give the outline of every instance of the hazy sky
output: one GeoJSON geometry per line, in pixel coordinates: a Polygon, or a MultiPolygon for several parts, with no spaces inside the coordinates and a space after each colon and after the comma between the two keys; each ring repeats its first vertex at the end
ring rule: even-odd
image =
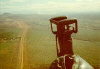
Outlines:
{"type": "Polygon", "coordinates": [[[50,14],[48,13],[53,14],[58,13],[73,12],[100,12],[100,0],[0,0],[0,13],[8,12],[11,13],[31,13],[46,14],[50,14]]]}

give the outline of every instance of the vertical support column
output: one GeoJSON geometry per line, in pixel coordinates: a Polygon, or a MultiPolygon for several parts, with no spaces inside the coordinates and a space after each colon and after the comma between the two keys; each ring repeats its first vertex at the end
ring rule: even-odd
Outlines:
{"type": "Polygon", "coordinates": [[[57,26],[57,31],[58,29],[56,36],[57,34],[59,46],[60,47],[60,51],[59,56],[64,56],[62,55],[68,54],[73,55],[72,43],[72,39],[71,36],[72,32],[70,31],[65,31],[65,25],[59,23],[57,26]]]}

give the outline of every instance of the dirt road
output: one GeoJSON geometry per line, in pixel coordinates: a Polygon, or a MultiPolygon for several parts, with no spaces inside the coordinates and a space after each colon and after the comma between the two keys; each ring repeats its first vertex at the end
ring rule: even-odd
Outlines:
{"type": "Polygon", "coordinates": [[[28,65],[27,67],[28,63],[27,58],[28,60],[27,55],[27,51],[25,47],[26,45],[26,35],[29,28],[29,26],[25,23],[23,21],[21,22],[17,22],[17,23],[20,29],[21,27],[22,31],[20,43],[19,54],[19,65],[18,69],[27,69],[28,65]]]}

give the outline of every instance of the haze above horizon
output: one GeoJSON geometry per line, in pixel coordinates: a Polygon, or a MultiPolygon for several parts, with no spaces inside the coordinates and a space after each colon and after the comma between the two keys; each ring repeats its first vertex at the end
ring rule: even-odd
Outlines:
{"type": "Polygon", "coordinates": [[[28,13],[43,14],[55,14],[69,12],[74,12],[78,13],[85,12],[100,12],[100,0],[49,0],[51,1],[47,0],[0,0],[0,14],[8,12],[9,13],[28,13]]]}

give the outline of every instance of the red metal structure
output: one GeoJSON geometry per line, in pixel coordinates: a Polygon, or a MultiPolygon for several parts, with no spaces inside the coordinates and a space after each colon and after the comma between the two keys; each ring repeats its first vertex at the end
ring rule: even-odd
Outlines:
{"type": "Polygon", "coordinates": [[[79,56],[74,54],[73,52],[72,45],[72,38],[71,37],[72,33],[77,33],[78,32],[77,21],[76,19],[72,19],[68,20],[66,16],[62,16],[53,18],[50,19],[51,29],[52,33],[56,35],[56,41],[57,55],[57,59],[53,61],[51,65],[50,64],[50,69],[93,69],[93,67],[87,62],[79,56]],[[54,31],[53,23],[56,27],[56,31],[54,31]]]}
{"type": "Polygon", "coordinates": [[[58,58],[60,56],[66,55],[64,54],[69,54],[73,55],[72,45],[72,41],[71,34],[73,33],[77,33],[77,20],[75,19],[68,20],[66,16],[61,16],[59,17],[51,18],[50,20],[52,33],[56,35],[56,42],[57,50],[57,54],[58,58]],[[57,29],[57,31],[53,31],[53,28],[52,23],[56,25],[57,29]],[[57,41],[59,44],[60,45],[57,45],[57,41]],[[71,25],[74,24],[73,26],[71,25]]]}

